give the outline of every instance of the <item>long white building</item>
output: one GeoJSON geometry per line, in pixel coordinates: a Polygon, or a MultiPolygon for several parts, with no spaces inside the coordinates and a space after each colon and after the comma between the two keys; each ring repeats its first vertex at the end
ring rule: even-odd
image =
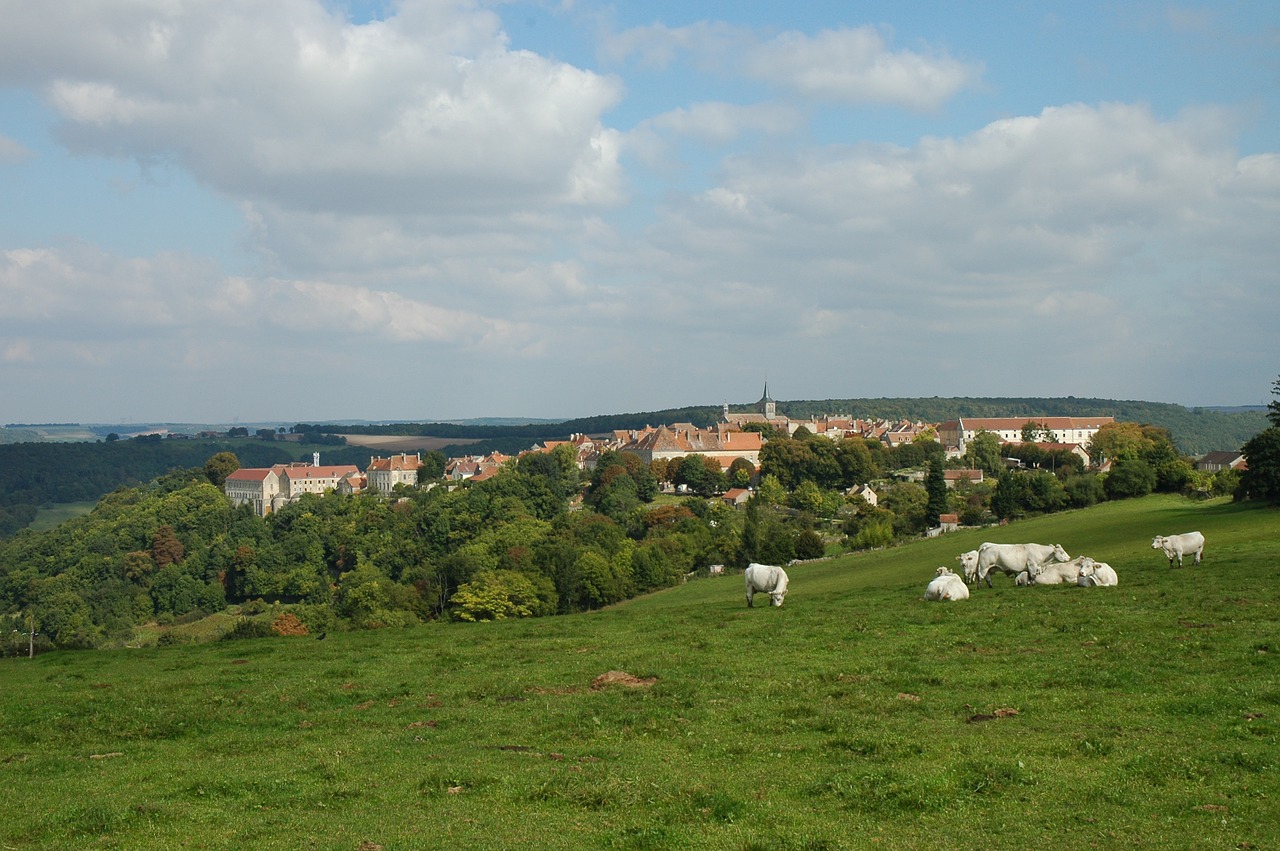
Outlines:
{"type": "Polygon", "coordinates": [[[1057,417],[1023,416],[1024,417],[966,418],[940,423],[937,427],[938,440],[945,447],[963,453],[967,443],[983,432],[991,433],[1003,443],[1021,443],[1023,429],[1029,421],[1052,433],[1051,442],[1066,444],[1077,444],[1086,448],[1101,427],[1115,422],[1114,417],[1108,416],[1074,417],[1057,417]]]}

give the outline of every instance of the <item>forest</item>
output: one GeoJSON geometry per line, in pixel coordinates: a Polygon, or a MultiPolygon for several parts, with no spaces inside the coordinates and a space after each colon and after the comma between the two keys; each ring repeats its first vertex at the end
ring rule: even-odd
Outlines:
{"type": "Polygon", "coordinates": [[[0,544],[0,625],[16,636],[32,621],[42,646],[90,648],[136,644],[142,624],[157,625],[161,641],[179,634],[163,630],[238,606],[249,612],[284,606],[306,630],[386,628],[445,618],[472,620],[551,615],[593,609],[701,574],[713,563],[740,567],[751,561],[779,564],[851,550],[881,547],[926,533],[943,514],[956,513],[964,525],[979,525],[1161,491],[1203,496],[1235,492],[1240,480],[1233,470],[1211,476],[1196,471],[1162,428],[1120,422],[1099,431],[1095,447],[1112,461],[1111,473],[1100,477],[1069,451],[1019,452],[1022,469],[1011,469],[994,435],[978,435],[961,458],[945,461],[942,445],[927,438],[895,448],[859,438],[834,441],[806,433],[767,435],[754,495],[743,507],[731,506],[717,495],[753,479],[749,462],[723,471],[717,461],[697,455],[646,464],[634,455],[609,451],[590,472],[579,470],[573,446],[525,454],[485,481],[453,483],[435,479],[390,495],[307,495],[264,518],[231,505],[218,486],[227,469],[225,450],[198,466],[167,472],[146,484],[114,489],[89,513],[44,532],[24,531],[0,544]],[[948,488],[943,479],[946,464],[985,470],[985,481],[948,488]],[[848,490],[872,482],[879,498],[874,506],[848,490]]]}

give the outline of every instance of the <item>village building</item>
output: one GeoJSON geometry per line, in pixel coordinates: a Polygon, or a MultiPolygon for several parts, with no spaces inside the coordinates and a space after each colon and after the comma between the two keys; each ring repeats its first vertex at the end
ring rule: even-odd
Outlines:
{"type": "Polygon", "coordinates": [[[963,454],[968,443],[984,432],[992,434],[1003,443],[1023,443],[1023,428],[1030,422],[1052,434],[1052,443],[1087,445],[1102,426],[1114,423],[1114,416],[1066,417],[1052,417],[1024,416],[1026,417],[966,418],[939,423],[936,428],[937,439],[950,453],[963,454]]]}
{"type": "Polygon", "coordinates": [[[742,432],[720,427],[713,429],[700,429],[688,423],[670,427],[661,426],[635,432],[619,451],[636,455],[648,465],[656,460],[668,460],[694,454],[702,455],[717,460],[723,469],[728,469],[736,459],[743,458],[755,468],[759,466],[759,457],[763,444],[762,436],[757,432],[742,432]]]}
{"type": "Polygon", "coordinates": [[[497,451],[485,456],[467,456],[456,458],[450,458],[446,464],[444,477],[455,482],[467,480],[482,481],[494,475],[512,458],[497,451]]]}
{"type": "Polygon", "coordinates": [[[268,468],[241,468],[228,475],[224,483],[224,491],[233,506],[249,504],[256,515],[265,517],[272,509],[272,502],[280,491],[279,472],[283,470],[283,464],[268,468]]]}
{"type": "Polygon", "coordinates": [[[777,414],[776,403],[769,395],[766,381],[761,399],[748,411],[731,412],[727,401],[723,407],[723,414],[722,418],[725,423],[737,429],[741,429],[748,424],[763,424],[786,430],[789,422],[788,417],[777,414]]]}
{"type": "Polygon", "coordinates": [[[418,482],[418,471],[422,464],[421,453],[394,455],[388,458],[371,457],[369,465],[366,470],[367,487],[381,494],[390,495],[396,485],[416,486],[418,482]]]}
{"type": "Polygon", "coordinates": [[[1195,462],[1195,469],[1210,472],[1217,472],[1225,469],[1242,470],[1247,469],[1247,463],[1244,454],[1239,451],[1215,451],[1206,454],[1195,462]]]}
{"type": "Polygon", "coordinates": [[[953,488],[959,484],[978,484],[983,482],[984,478],[983,470],[979,469],[944,469],[943,474],[945,483],[948,488],[953,488]]]}

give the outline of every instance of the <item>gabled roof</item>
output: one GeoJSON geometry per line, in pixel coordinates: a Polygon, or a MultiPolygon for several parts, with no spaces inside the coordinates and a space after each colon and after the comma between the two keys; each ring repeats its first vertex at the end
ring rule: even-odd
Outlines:
{"type": "Polygon", "coordinates": [[[283,474],[292,480],[333,479],[341,478],[354,473],[358,474],[358,468],[353,465],[337,465],[333,466],[314,466],[292,467],[286,468],[283,474]]]}
{"type": "Polygon", "coordinates": [[[242,468],[233,472],[226,477],[227,481],[261,482],[274,472],[278,472],[273,468],[242,468]]]}
{"type": "Polygon", "coordinates": [[[1114,423],[1114,417],[1108,416],[1066,417],[1058,416],[1024,416],[1018,417],[974,418],[967,417],[939,424],[939,430],[958,430],[961,426],[968,431],[984,430],[993,432],[1000,431],[1019,430],[1029,422],[1050,430],[1098,429],[1103,425],[1114,423]]]}
{"type": "Polygon", "coordinates": [[[1243,453],[1238,451],[1213,451],[1206,454],[1200,459],[1200,463],[1204,463],[1225,465],[1229,465],[1243,458],[1243,453]]]}

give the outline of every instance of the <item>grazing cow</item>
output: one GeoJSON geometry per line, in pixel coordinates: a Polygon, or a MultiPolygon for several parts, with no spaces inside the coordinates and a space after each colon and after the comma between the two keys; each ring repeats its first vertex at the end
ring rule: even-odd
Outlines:
{"type": "Polygon", "coordinates": [[[997,544],[987,542],[979,547],[975,578],[980,582],[984,580],[991,588],[990,571],[995,569],[1016,578],[1020,573],[1027,572],[1030,579],[1034,579],[1045,563],[1051,560],[1062,562],[1070,561],[1070,557],[1060,545],[1026,544],[997,544]]]}
{"type": "Polygon", "coordinates": [[[1197,530],[1189,533],[1167,536],[1156,536],[1153,540],[1152,549],[1163,549],[1170,562],[1170,569],[1174,566],[1175,558],[1178,567],[1182,567],[1183,555],[1194,554],[1193,566],[1201,563],[1205,540],[1204,536],[1197,530]]]}
{"type": "Polygon", "coordinates": [[[939,567],[936,572],[936,577],[928,583],[923,598],[928,601],[965,600],[970,596],[968,587],[962,578],[945,567],[939,567]]]}
{"type": "Polygon", "coordinates": [[[963,575],[966,582],[971,583],[976,579],[977,566],[978,562],[978,550],[973,550],[960,554],[956,559],[961,563],[963,575]]]}
{"type": "Polygon", "coordinates": [[[1090,558],[1085,557],[1080,565],[1077,580],[1077,584],[1082,587],[1110,587],[1118,585],[1118,576],[1112,567],[1106,563],[1097,562],[1090,558]]]}
{"type": "Polygon", "coordinates": [[[772,606],[782,606],[788,589],[788,576],[782,567],[750,563],[744,572],[747,603],[748,607],[752,607],[754,594],[758,592],[769,594],[772,606]]]}

